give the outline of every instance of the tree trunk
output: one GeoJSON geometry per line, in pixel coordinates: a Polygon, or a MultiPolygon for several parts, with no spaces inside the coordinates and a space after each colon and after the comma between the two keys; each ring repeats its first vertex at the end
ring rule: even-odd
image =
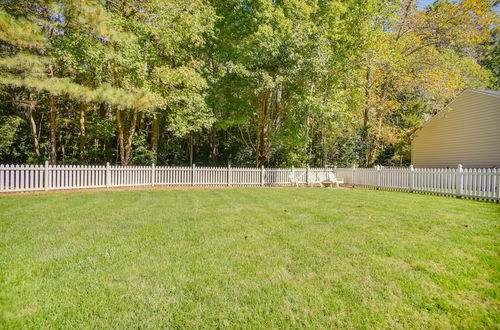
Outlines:
{"type": "Polygon", "coordinates": [[[65,159],[65,144],[63,143],[61,143],[61,160],[64,165],[65,159]]]}
{"type": "Polygon", "coordinates": [[[368,127],[369,123],[371,109],[372,105],[371,102],[372,95],[371,97],[372,91],[372,75],[371,68],[368,68],[367,72],[366,73],[366,83],[365,92],[366,102],[364,111],[363,116],[363,124],[364,128],[368,127]]]}
{"type": "Polygon", "coordinates": [[[123,123],[123,117],[124,113],[122,110],[118,109],[116,113],[116,118],[118,133],[119,154],[120,158],[120,163],[125,166],[129,164],[132,154],[132,150],[133,138],[135,131],[137,122],[138,110],[134,110],[131,121],[128,131],[125,127],[123,123]]]}
{"type": "Polygon", "coordinates": [[[125,165],[128,165],[131,160],[132,154],[132,149],[133,139],[135,132],[137,121],[138,114],[138,110],[136,108],[133,113],[132,121],[127,134],[127,139],[125,147],[125,165]]]}
{"type": "Polygon", "coordinates": [[[55,100],[54,96],[50,95],[49,96],[50,120],[50,145],[51,143],[50,161],[51,165],[55,165],[57,160],[56,141],[57,120],[57,116],[55,104],[55,100]]]}
{"type": "Polygon", "coordinates": [[[144,113],[141,113],[139,121],[138,129],[139,127],[139,132],[143,132],[145,129],[146,122],[144,113]]]}
{"type": "Polygon", "coordinates": [[[372,156],[371,158],[374,146],[373,145],[374,141],[371,141],[371,137],[369,127],[370,129],[370,120],[371,114],[373,110],[372,97],[372,71],[369,66],[366,73],[366,83],[365,92],[366,102],[363,115],[363,123],[362,140],[366,146],[368,146],[364,156],[365,160],[365,166],[370,166],[372,156]]]}
{"type": "Polygon", "coordinates": [[[194,132],[192,132],[190,133],[189,142],[189,164],[191,165],[193,164],[194,146],[194,132]]]}
{"type": "Polygon", "coordinates": [[[80,160],[83,164],[85,160],[86,144],[86,128],[85,123],[86,125],[85,116],[85,104],[81,102],[80,106],[79,129],[80,127],[79,144],[80,160]]]}
{"type": "Polygon", "coordinates": [[[321,124],[321,167],[326,167],[326,163],[327,155],[326,151],[327,147],[326,142],[326,125],[324,119],[321,124]]]}
{"type": "Polygon", "coordinates": [[[124,140],[125,142],[124,134],[124,130],[122,122],[122,111],[119,109],[117,109],[116,114],[116,118],[118,134],[118,139],[119,151],[120,161],[121,165],[127,165],[123,162],[125,162],[125,149],[124,144],[125,146],[124,140]]]}
{"type": "Polygon", "coordinates": [[[151,142],[151,146],[153,154],[153,163],[156,164],[157,162],[158,157],[157,155],[158,151],[159,135],[159,122],[158,118],[154,118],[152,121],[152,129],[151,142]]]}
{"type": "Polygon", "coordinates": [[[256,134],[256,166],[259,167],[265,164],[268,159],[268,156],[270,147],[268,139],[269,131],[269,107],[271,92],[265,92],[260,98],[260,108],[258,112],[257,116],[255,120],[256,134]]]}
{"type": "Polygon", "coordinates": [[[32,94],[30,92],[30,97],[28,113],[28,118],[34,146],[34,150],[37,157],[40,157],[40,149],[38,136],[37,127],[34,117],[36,102],[33,98],[32,94]]]}
{"type": "Polygon", "coordinates": [[[217,162],[217,133],[216,129],[212,127],[209,131],[210,149],[210,157],[212,166],[215,166],[217,162]]]}
{"type": "MultiPolygon", "coordinates": [[[[306,118],[305,116],[306,132],[306,136],[309,140],[308,145],[308,162],[310,162],[312,158],[313,148],[313,139],[314,131],[311,125],[311,107],[310,103],[307,107],[306,118]]],[[[313,95],[314,91],[314,84],[312,84],[311,87],[310,91],[310,95],[313,95]]]]}

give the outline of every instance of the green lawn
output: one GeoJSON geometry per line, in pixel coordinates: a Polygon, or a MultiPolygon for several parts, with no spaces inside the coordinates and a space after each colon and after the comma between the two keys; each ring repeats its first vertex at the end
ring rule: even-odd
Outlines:
{"type": "Polygon", "coordinates": [[[201,328],[228,327],[263,328],[310,327],[386,328],[429,327],[498,328],[500,324],[500,239],[500,205],[492,203],[405,193],[356,189],[256,188],[112,191],[0,196],[0,328],[83,327],[123,328],[192,327],[201,328]]]}

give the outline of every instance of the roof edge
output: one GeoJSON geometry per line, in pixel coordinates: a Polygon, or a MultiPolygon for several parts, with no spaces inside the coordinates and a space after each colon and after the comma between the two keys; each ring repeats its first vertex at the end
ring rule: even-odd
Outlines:
{"type": "Polygon", "coordinates": [[[413,132],[410,137],[413,141],[414,136],[430,122],[435,118],[440,115],[444,113],[457,99],[465,93],[468,92],[473,92],[482,94],[490,96],[500,97],[500,91],[489,90],[483,89],[464,89],[450,102],[446,105],[434,115],[430,118],[420,127],[413,132]],[[498,92],[498,94],[496,93],[491,93],[494,92],[498,92]]]}
{"type": "Polygon", "coordinates": [[[500,97],[500,91],[495,90],[481,89],[465,89],[471,91],[478,93],[484,94],[492,96],[500,97]]]}
{"type": "Polygon", "coordinates": [[[445,112],[447,108],[453,104],[458,98],[468,91],[470,90],[468,89],[464,89],[466,90],[463,90],[450,102],[446,105],[440,110],[426,121],[416,130],[412,133],[411,138],[413,140],[415,134],[419,132],[422,129],[430,122],[435,118],[445,112]]]}

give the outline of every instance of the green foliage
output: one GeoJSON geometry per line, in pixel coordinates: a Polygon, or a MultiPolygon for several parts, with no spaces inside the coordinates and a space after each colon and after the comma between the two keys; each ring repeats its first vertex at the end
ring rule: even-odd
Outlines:
{"type": "Polygon", "coordinates": [[[40,32],[40,26],[22,17],[16,18],[9,14],[0,7],[0,39],[2,42],[6,42],[14,46],[22,48],[40,48],[44,46],[46,40],[40,32]]]}
{"type": "Polygon", "coordinates": [[[135,165],[152,165],[154,161],[154,154],[150,149],[148,145],[144,136],[134,136],[133,146],[135,151],[134,156],[132,162],[135,165]]]}
{"type": "Polygon", "coordinates": [[[165,163],[184,164],[195,161],[199,164],[280,165],[339,165],[408,164],[411,135],[422,123],[465,88],[498,88],[498,14],[491,0],[439,1],[421,11],[411,0],[337,0],[327,1],[221,0],[133,0],[129,1],[45,0],[43,1],[0,1],[0,84],[9,92],[0,98],[0,116],[16,116],[23,119],[16,132],[24,138],[14,158],[6,156],[5,146],[0,161],[38,162],[43,159],[69,163],[165,163]]]}
{"type": "Polygon", "coordinates": [[[496,90],[500,90],[500,27],[497,27],[493,30],[491,39],[485,45],[484,53],[481,59],[481,63],[491,74],[490,83],[488,87],[496,90]]]}
{"type": "Polygon", "coordinates": [[[20,128],[22,122],[22,118],[15,116],[0,116],[0,157],[4,158],[6,156],[12,154],[12,147],[15,142],[16,135],[20,128]]]}

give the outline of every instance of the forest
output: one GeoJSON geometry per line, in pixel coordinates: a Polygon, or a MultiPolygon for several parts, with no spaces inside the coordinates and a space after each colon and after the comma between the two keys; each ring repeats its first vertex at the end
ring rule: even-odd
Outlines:
{"type": "Polygon", "coordinates": [[[34,0],[0,0],[0,163],[39,164],[47,160],[52,164],[186,165],[285,166],[372,166],[376,164],[392,166],[410,165],[410,138],[420,126],[463,90],[469,88],[500,89],[499,5],[496,0],[439,0],[423,8],[413,0],[34,0]]]}

